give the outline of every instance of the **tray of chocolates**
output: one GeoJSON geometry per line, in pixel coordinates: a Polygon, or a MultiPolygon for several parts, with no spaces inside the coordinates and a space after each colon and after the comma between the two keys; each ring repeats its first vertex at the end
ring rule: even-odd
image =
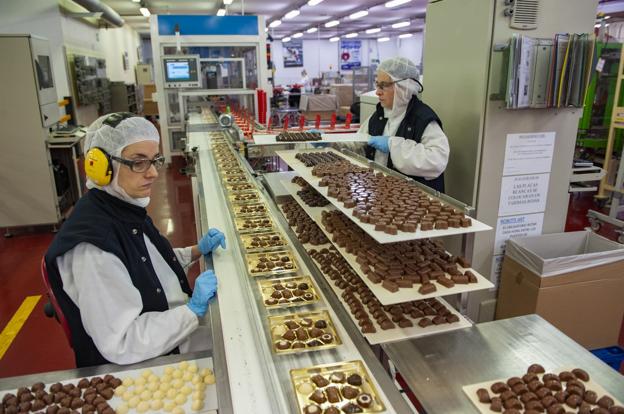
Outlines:
{"type": "Polygon", "coordinates": [[[302,244],[310,244],[314,246],[324,245],[330,243],[326,236],[319,227],[309,216],[297,202],[293,200],[289,200],[281,203],[280,208],[287,220],[289,225],[295,232],[299,240],[302,244]]]}
{"type": "Polygon", "coordinates": [[[249,181],[248,177],[245,175],[230,175],[232,176],[227,176],[223,177],[223,179],[224,183],[229,184],[248,183],[249,181]]]}
{"type": "Polygon", "coordinates": [[[388,243],[490,230],[490,226],[466,216],[464,212],[425,191],[415,182],[381,172],[373,169],[365,163],[350,160],[330,149],[323,152],[288,150],[275,152],[317,191],[364,231],[380,243],[388,243]]]}
{"type": "Polygon", "coordinates": [[[370,344],[388,343],[411,338],[416,338],[443,332],[470,327],[472,324],[444,300],[440,298],[435,298],[416,300],[388,306],[383,306],[341,255],[333,248],[316,248],[308,250],[308,252],[349,314],[353,321],[360,329],[363,335],[370,344]]]}
{"type": "Polygon", "coordinates": [[[258,280],[259,287],[265,307],[269,309],[287,307],[301,306],[315,303],[319,301],[319,296],[313,283],[309,276],[293,276],[295,277],[275,278],[268,280],[258,280]]]}
{"type": "Polygon", "coordinates": [[[239,167],[234,167],[236,168],[224,168],[220,169],[220,173],[223,177],[232,176],[244,175],[246,173],[243,169],[239,167]]]}
{"type": "Polygon", "coordinates": [[[384,306],[415,300],[485,289],[493,287],[491,282],[471,268],[469,261],[464,258],[452,256],[445,251],[443,242],[439,239],[423,239],[387,244],[379,243],[333,206],[319,207],[309,207],[296,193],[298,187],[291,182],[281,181],[284,187],[303,211],[315,222],[327,238],[347,261],[377,298],[384,306]]]}
{"type": "Polygon", "coordinates": [[[334,348],[342,344],[341,340],[337,333],[334,325],[328,312],[325,310],[321,311],[307,312],[275,316],[268,317],[273,347],[273,351],[277,354],[286,354],[329,349],[334,348]]]}
{"type": "Polygon", "coordinates": [[[132,370],[90,377],[61,379],[57,382],[26,384],[21,384],[18,389],[0,391],[0,414],[13,414],[33,412],[39,413],[68,414],[76,413],[125,414],[130,412],[163,413],[205,412],[218,409],[215,381],[211,357],[173,364],[155,366],[141,370],[132,370]]]}
{"type": "Polygon", "coordinates": [[[321,365],[303,369],[294,369],[290,371],[291,379],[298,402],[300,413],[305,414],[330,414],[353,413],[375,413],[385,411],[385,406],[378,393],[375,385],[362,361],[349,361],[349,362],[321,365]]]}
{"type": "Polygon", "coordinates": [[[541,364],[532,364],[527,368],[526,372],[510,378],[490,381],[462,387],[464,392],[481,413],[501,412],[562,414],[567,413],[618,414],[624,414],[624,405],[604,390],[584,368],[570,368],[558,369],[548,372],[541,364]]]}
{"type": "Polygon", "coordinates": [[[250,253],[283,249],[288,245],[288,241],[279,233],[260,233],[256,234],[252,233],[250,234],[242,234],[240,238],[246,251],[250,253]]]}
{"type": "Polygon", "coordinates": [[[254,253],[246,255],[249,274],[254,277],[261,276],[280,275],[285,274],[296,273],[298,269],[297,262],[293,253],[289,250],[284,250],[282,251],[278,251],[262,253],[254,253]]]}
{"type": "Polygon", "coordinates": [[[294,142],[317,141],[321,141],[322,139],[321,134],[317,132],[281,132],[275,137],[276,142],[294,142]]]}
{"type": "Polygon", "coordinates": [[[229,201],[233,204],[254,204],[260,202],[260,197],[257,191],[247,192],[230,193],[229,198],[228,196],[229,201]]]}
{"type": "Polygon", "coordinates": [[[240,234],[247,233],[256,233],[266,231],[275,231],[275,228],[273,226],[273,220],[267,215],[262,216],[250,217],[237,217],[234,221],[236,224],[236,228],[240,234]]]}
{"type": "Polygon", "coordinates": [[[247,192],[251,191],[255,191],[255,186],[251,183],[245,183],[241,184],[230,184],[226,185],[226,190],[230,193],[247,192]]]}
{"type": "Polygon", "coordinates": [[[250,217],[257,216],[265,216],[268,211],[266,204],[262,203],[258,203],[256,204],[250,204],[232,205],[232,211],[236,218],[250,217]]]}

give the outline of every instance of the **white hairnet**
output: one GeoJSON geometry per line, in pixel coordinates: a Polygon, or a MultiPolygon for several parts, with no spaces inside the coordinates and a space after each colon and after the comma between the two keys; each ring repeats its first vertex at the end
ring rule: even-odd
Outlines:
{"type": "MultiPolygon", "coordinates": [[[[114,127],[105,122],[112,114],[107,114],[97,119],[88,127],[85,140],[85,152],[94,147],[98,147],[102,149],[112,156],[120,157],[124,148],[135,143],[145,141],[151,141],[160,142],[160,137],[158,131],[152,123],[145,119],[137,116],[133,116],[122,120],[114,127]]],[[[88,179],[86,184],[88,188],[97,188],[111,195],[129,203],[142,207],[146,207],[149,203],[151,197],[146,197],[137,199],[130,196],[125,191],[118,183],[118,175],[120,167],[120,163],[113,160],[113,178],[110,184],[103,187],[88,179]]]]}
{"type": "Polygon", "coordinates": [[[420,92],[420,86],[417,81],[420,75],[417,67],[413,62],[406,58],[402,57],[395,57],[384,61],[379,65],[378,70],[389,75],[393,81],[400,81],[393,84],[394,88],[394,98],[392,110],[385,108],[385,116],[388,118],[393,118],[404,114],[413,95],[415,95],[420,92]]]}
{"type": "Polygon", "coordinates": [[[104,150],[111,155],[119,157],[122,151],[126,146],[143,141],[151,141],[160,142],[160,137],[158,131],[152,123],[141,117],[135,116],[124,119],[114,127],[103,122],[113,114],[107,114],[97,119],[88,127],[85,140],[85,152],[94,147],[98,147],[104,150]]]}

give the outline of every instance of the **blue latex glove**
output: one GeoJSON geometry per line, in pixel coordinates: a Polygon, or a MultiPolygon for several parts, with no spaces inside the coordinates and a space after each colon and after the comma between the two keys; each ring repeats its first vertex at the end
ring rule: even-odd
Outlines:
{"type": "Polygon", "coordinates": [[[217,278],[212,270],[207,270],[200,275],[196,280],[192,296],[187,305],[198,317],[204,317],[208,307],[208,302],[214,295],[217,289],[217,278]]]}
{"type": "Polygon", "coordinates": [[[378,150],[385,153],[389,153],[390,152],[389,145],[389,137],[387,136],[373,136],[369,138],[368,144],[378,150]]]}
{"type": "Polygon", "coordinates": [[[221,246],[224,250],[226,247],[225,235],[220,231],[212,227],[202,238],[199,242],[198,247],[200,251],[203,255],[207,255],[216,250],[218,246],[221,246]]]}

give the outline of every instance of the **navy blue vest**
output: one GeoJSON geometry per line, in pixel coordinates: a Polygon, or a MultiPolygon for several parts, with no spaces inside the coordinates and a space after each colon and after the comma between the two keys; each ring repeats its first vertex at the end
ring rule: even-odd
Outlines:
{"type": "Polygon", "coordinates": [[[81,321],[80,310],[64,291],[56,260],[82,242],[90,243],[103,250],[112,253],[122,261],[129,273],[132,283],[139,292],[143,303],[142,313],[165,311],[169,309],[167,299],[151,262],[144,239],[144,234],[148,237],[177,276],[183,291],[188,294],[192,294],[184,269],[178,262],[170,243],[157,230],[145,209],[125,202],[98,189],[92,189],[78,201],[72,213],[52,242],[45,256],[45,260],[51,287],[69,324],[72,336],[72,345],[75,353],[76,365],[79,367],[104,364],[109,362],[100,354],[91,337],[87,334],[81,321]]]}
{"type": "MultiPolygon", "coordinates": [[[[429,106],[425,104],[414,94],[408,105],[405,116],[394,135],[415,141],[420,144],[424,131],[431,121],[436,121],[442,129],[442,122],[434,111],[429,106]]],[[[368,133],[372,136],[381,136],[388,120],[384,115],[383,107],[378,102],[376,112],[369,118],[369,128],[368,133]]],[[[438,191],[444,192],[444,174],[443,173],[438,177],[428,181],[424,177],[410,176],[410,178],[438,191]]],[[[365,150],[368,159],[374,160],[376,149],[368,145],[365,150]]],[[[393,166],[391,154],[389,155],[387,167],[399,172],[401,172],[393,166]]]]}

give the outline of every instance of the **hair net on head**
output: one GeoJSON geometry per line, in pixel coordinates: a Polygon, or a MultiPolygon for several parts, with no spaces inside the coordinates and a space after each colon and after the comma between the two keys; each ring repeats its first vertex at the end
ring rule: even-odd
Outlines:
{"type": "Polygon", "coordinates": [[[420,74],[416,65],[408,59],[403,57],[395,57],[384,61],[380,64],[377,70],[385,73],[389,75],[393,81],[400,81],[393,84],[394,88],[394,98],[392,110],[385,108],[385,115],[388,119],[403,115],[413,95],[418,94],[421,90],[421,86],[417,81],[420,74]]]}
{"type": "Polygon", "coordinates": [[[152,123],[145,119],[140,117],[131,117],[124,119],[114,127],[103,122],[112,115],[110,113],[99,118],[88,127],[85,140],[85,152],[91,148],[98,147],[104,150],[111,155],[119,157],[122,151],[126,146],[143,141],[151,141],[160,142],[160,137],[158,131],[152,123]]]}
{"type": "MultiPolygon", "coordinates": [[[[131,117],[124,119],[115,126],[104,123],[112,114],[107,114],[97,119],[88,127],[85,140],[85,152],[94,147],[98,147],[105,151],[110,155],[120,157],[124,148],[135,143],[145,141],[149,141],[160,142],[160,137],[158,131],[152,123],[145,119],[140,117],[131,117]]],[[[151,199],[147,197],[136,199],[128,195],[124,189],[118,183],[118,175],[120,167],[120,163],[113,160],[113,179],[109,185],[103,187],[95,184],[92,180],[88,179],[86,184],[88,188],[97,188],[111,195],[129,203],[142,207],[146,207],[151,199]]]]}

